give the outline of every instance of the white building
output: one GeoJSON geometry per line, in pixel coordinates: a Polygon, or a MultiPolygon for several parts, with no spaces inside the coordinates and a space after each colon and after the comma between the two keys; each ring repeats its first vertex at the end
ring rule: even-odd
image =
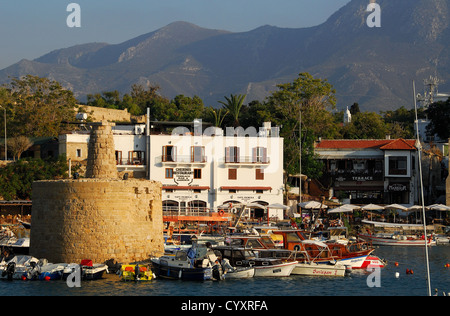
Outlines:
{"type": "MultiPolygon", "coordinates": [[[[231,203],[256,203],[264,206],[277,203],[283,205],[283,139],[279,137],[279,128],[266,123],[258,131],[252,127],[245,130],[241,128],[228,128],[224,131],[219,128],[204,125],[199,121],[192,123],[162,122],[152,122],[151,132],[147,133],[146,124],[134,125],[116,125],[113,129],[118,171],[124,173],[132,173],[137,177],[144,177],[161,182],[163,186],[162,198],[164,210],[182,210],[206,209],[217,210],[219,206],[231,203]]],[[[66,153],[73,163],[81,162],[87,158],[88,131],[60,135],[60,154],[66,153]]],[[[256,213],[264,211],[255,209],[256,213]]]]}

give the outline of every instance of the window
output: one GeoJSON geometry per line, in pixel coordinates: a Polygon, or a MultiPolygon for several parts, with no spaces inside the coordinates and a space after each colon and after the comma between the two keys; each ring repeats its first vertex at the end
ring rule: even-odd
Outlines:
{"type": "Polygon", "coordinates": [[[177,161],[176,156],[176,147],[174,146],[169,145],[167,146],[163,146],[162,149],[162,161],[165,162],[175,162],[177,161]]]}
{"type": "Polygon", "coordinates": [[[225,162],[228,163],[234,163],[239,162],[239,147],[233,146],[229,147],[226,147],[226,153],[225,162]]]}
{"type": "Polygon", "coordinates": [[[389,174],[392,175],[407,175],[407,157],[405,156],[392,156],[390,157],[389,158],[389,174]]]}
{"type": "Polygon", "coordinates": [[[128,153],[129,157],[128,158],[129,160],[129,164],[136,165],[140,165],[144,164],[145,160],[145,152],[143,151],[130,151],[128,153]]]}
{"type": "Polygon", "coordinates": [[[193,175],[194,179],[201,179],[202,177],[202,169],[194,169],[193,175]]]}
{"type": "Polygon", "coordinates": [[[122,165],[123,164],[122,161],[122,151],[115,151],[116,164],[118,165],[122,165]]]}
{"type": "Polygon", "coordinates": [[[267,157],[267,148],[263,147],[255,147],[257,148],[253,148],[253,153],[252,151],[253,157],[252,157],[254,164],[255,162],[260,163],[266,163],[268,162],[267,157]]]}
{"type": "Polygon", "coordinates": [[[173,168],[166,168],[165,171],[165,178],[168,179],[172,179],[173,177],[173,168]]]}
{"type": "Polygon", "coordinates": [[[77,158],[81,158],[82,153],[81,149],[77,149],[76,152],[76,156],[77,158]]]}
{"type": "Polygon", "coordinates": [[[205,155],[205,148],[202,146],[192,146],[191,149],[191,162],[206,162],[205,155]]]}
{"type": "Polygon", "coordinates": [[[264,180],[264,169],[262,169],[258,168],[257,170],[256,168],[256,180],[264,180]]]}
{"type": "Polygon", "coordinates": [[[228,179],[231,180],[237,180],[237,169],[228,169],[228,179]]]}

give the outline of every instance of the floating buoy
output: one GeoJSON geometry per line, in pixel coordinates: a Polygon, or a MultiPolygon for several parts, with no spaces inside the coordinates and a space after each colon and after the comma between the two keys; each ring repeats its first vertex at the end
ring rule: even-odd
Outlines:
{"type": "Polygon", "coordinates": [[[406,269],[406,274],[413,274],[413,270],[412,269],[410,270],[411,269],[406,269]]]}
{"type": "Polygon", "coordinates": [[[49,281],[51,279],[50,276],[46,276],[45,275],[44,280],[49,281]]]}
{"type": "Polygon", "coordinates": [[[444,265],[446,266],[444,267],[449,268],[450,267],[450,263],[448,263],[444,265]]]}
{"type": "Polygon", "coordinates": [[[395,275],[396,278],[399,278],[400,274],[399,272],[396,272],[395,275]]]}
{"type": "Polygon", "coordinates": [[[400,263],[396,262],[393,264],[397,267],[400,265],[398,264],[400,263]]]}
{"type": "Polygon", "coordinates": [[[24,282],[26,280],[26,276],[24,275],[23,274],[21,278],[24,282]]]}

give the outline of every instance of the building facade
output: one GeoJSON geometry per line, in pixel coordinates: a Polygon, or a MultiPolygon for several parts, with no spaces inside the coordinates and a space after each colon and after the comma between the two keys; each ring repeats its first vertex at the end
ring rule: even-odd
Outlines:
{"type": "MultiPolygon", "coordinates": [[[[276,203],[283,204],[283,140],[279,135],[279,128],[267,123],[257,130],[252,127],[245,130],[241,128],[227,128],[223,130],[214,126],[203,125],[201,121],[196,121],[191,124],[178,125],[173,123],[152,122],[148,130],[147,124],[127,125],[116,125],[113,129],[117,170],[122,176],[126,173],[136,178],[143,177],[162,183],[162,201],[164,210],[179,212],[197,210],[215,210],[230,203],[254,203],[264,206],[276,203]]],[[[77,132],[60,136],[60,153],[65,153],[73,164],[83,164],[87,154],[88,132],[77,132]]]]}
{"type": "Polygon", "coordinates": [[[359,204],[374,203],[389,204],[393,203],[404,204],[413,204],[418,202],[419,175],[417,150],[415,146],[415,140],[393,139],[383,140],[323,140],[315,144],[315,151],[324,164],[324,181],[328,181],[327,185],[331,188],[332,195],[341,199],[350,199],[351,203],[359,204]]]}

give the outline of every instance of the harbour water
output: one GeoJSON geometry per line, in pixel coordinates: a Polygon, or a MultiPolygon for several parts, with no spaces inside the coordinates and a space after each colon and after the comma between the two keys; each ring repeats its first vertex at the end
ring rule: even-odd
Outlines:
{"type": "MultiPolygon", "coordinates": [[[[376,249],[374,254],[388,261],[388,266],[377,271],[354,270],[350,276],[336,278],[322,277],[291,276],[284,278],[259,278],[235,280],[195,282],[159,279],[141,283],[129,282],[121,282],[118,275],[110,274],[104,275],[103,279],[94,281],[83,281],[80,288],[69,288],[64,281],[0,281],[0,296],[160,296],[196,297],[200,296],[257,297],[326,296],[427,296],[427,289],[425,252],[422,247],[394,247],[384,246],[376,249]],[[413,270],[413,274],[406,274],[406,269],[413,270]],[[397,267],[394,262],[399,262],[397,267]]],[[[450,262],[450,245],[440,245],[429,248],[430,270],[432,295],[437,288],[439,297],[450,292],[450,268],[444,266],[450,262]]]]}

